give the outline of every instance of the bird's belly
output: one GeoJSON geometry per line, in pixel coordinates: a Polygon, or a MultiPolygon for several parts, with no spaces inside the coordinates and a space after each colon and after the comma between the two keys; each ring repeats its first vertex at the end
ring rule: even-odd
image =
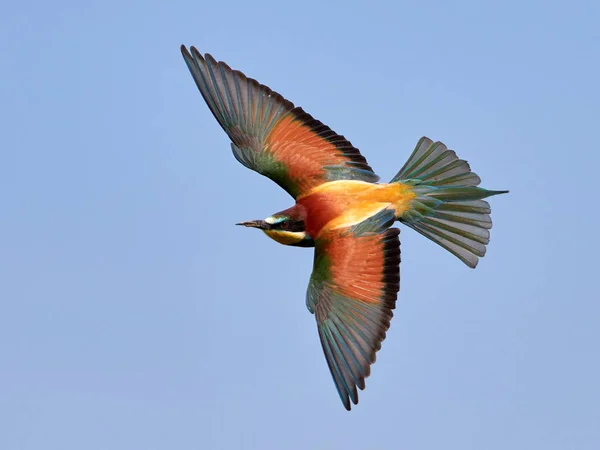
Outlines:
{"type": "Polygon", "coordinates": [[[352,180],[340,180],[323,184],[318,186],[306,195],[298,200],[307,210],[306,228],[308,233],[314,237],[326,230],[351,226],[369,218],[386,208],[392,208],[398,218],[409,206],[411,200],[416,196],[410,186],[399,183],[383,184],[376,184],[352,180]]]}

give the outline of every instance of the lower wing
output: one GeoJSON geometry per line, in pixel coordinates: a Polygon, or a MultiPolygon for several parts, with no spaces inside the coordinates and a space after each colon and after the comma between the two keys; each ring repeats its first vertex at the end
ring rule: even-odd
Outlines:
{"type": "Polygon", "coordinates": [[[331,230],[320,236],[316,241],[314,266],[307,293],[307,307],[316,317],[319,335],[328,365],[340,397],[346,409],[351,410],[351,403],[358,404],[358,389],[365,389],[365,379],[370,373],[370,365],[375,362],[375,355],[384,340],[392,318],[399,287],[399,267],[400,261],[399,230],[395,228],[386,229],[394,220],[391,212],[391,221],[380,218],[348,228],[331,230]]]}

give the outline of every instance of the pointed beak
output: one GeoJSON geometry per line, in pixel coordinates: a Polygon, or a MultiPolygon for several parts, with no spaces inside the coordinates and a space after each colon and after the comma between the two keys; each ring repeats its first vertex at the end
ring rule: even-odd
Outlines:
{"type": "Polygon", "coordinates": [[[235,225],[239,225],[241,226],[257,228],[261,229],[265,229],[266,227],[266,222],[262,220],[250,220],[252,221],[247,221],[238,223],[235,225]]]}

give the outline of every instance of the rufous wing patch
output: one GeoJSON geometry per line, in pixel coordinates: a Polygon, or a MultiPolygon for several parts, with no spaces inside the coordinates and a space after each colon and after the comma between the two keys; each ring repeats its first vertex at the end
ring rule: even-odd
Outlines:
{"type": "Polygon", "coordinates": [[[273,155],[276,160],[288,169],[288,175],[297,185],[299,192],[307,192],[313,187],[328,181],[328,167],[345,167],[349,174],[346,178],[363,179],[370,181],[377,181],[378,177],[374,174],[363,156],[342,136],[338,135],[325,125],[314,119],[300,108],[295,108],[292,112],[281,118],[270,131],[265,140],[265,146],[268,152],[273,155]]]}
{"type": "Polygon", "coordinates": [[[386,264],[384,248],[381,235],[357,237],[347,236],[338,238],[326,247],[330,263],[331,281],[337,292],[348,298],[369,303],[380,303],[385,285],[384,280],[384,275],[386,264]]]}
{"type": "Polygon", "coordinates": [[[288,175],[298,183],[298,187],[301,192],[305,192],[315,185],[321,183],[314,183],[319,179],[323,182],[325,175],[324,165],[336,165],[344,162],[336,147],[332,144],[317,135],[305,124],[301,122],[291,115],[287,115],[278,122],[266,139],[269,150],[277,160],[285,165],[288,169],[288,175]],[[307,178],[308,173],[311,177],[307,178]]]}

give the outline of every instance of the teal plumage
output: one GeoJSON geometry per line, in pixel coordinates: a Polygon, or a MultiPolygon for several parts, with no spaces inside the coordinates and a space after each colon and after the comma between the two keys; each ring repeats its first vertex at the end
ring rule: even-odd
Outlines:
{"type": "Polygon", "coordinates": [[[411,203],[411,208],[404,212],[398,220],[449,251],[460,259],[471,268],[477,267],[478,258],[484,256],[490,236],[489,230],[492,226],[490,204],[482,199],[495,195],[502,194],[509,191],[493,191],[477,187],[481,180],[477,174],[472,172],[468,163],[458,158],[455,152],[448,149],[442,142],[434,142],[424,136],[419,141],[410,157],[401,170],[392,178],[391,182],[399,182],[414,186],[413,191],[418,196],[411,203]]]}

